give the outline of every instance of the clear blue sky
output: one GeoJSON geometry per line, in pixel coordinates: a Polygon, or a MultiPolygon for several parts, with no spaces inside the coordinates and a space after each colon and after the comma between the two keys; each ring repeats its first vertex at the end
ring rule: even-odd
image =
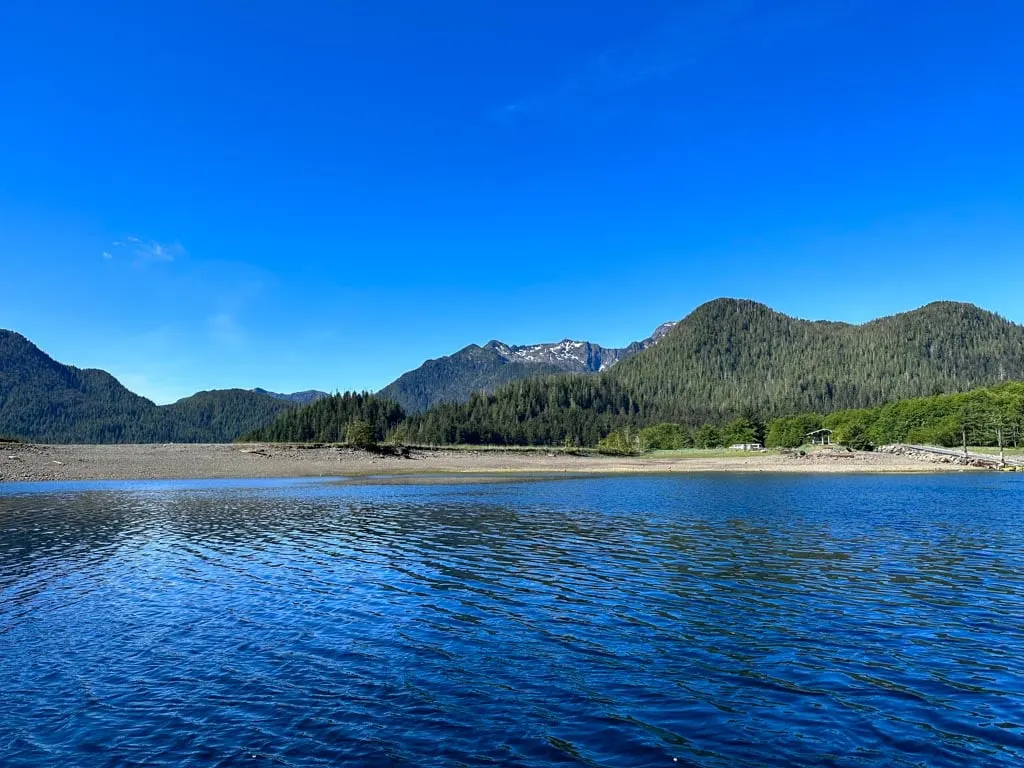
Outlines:
{"type": "Polygon", "coordinates": [[[1024,4],[1017,0],[927,3],[860,0],[615,2],[597,0],[489,2],[58,2],[7,0],[0,12],[0,325],[22,332],[62,362],[108,369],[137,391],[162,403],[207,387],[375,389],[428,358],[496,337],[514,344],[576,337],[619,346],[719,295],[755,298],[791,315],[858,321],[944,299],[971,301],[1024,322],[1024,4]]]}

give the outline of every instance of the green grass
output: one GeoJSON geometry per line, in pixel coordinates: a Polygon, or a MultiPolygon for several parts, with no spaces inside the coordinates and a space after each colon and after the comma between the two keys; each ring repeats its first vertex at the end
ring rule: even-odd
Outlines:
{"type": "MultiPolygon", "coordinates": [[[[999,448],[992,446],[983,446],[981,447],[969,447],[968,451],[974,453],[999,456],[999,448]]],[[[1006,457],[1024,457],[1024,447],[1008,447],[1004,449],[1006,457]]],[[[951,449],[956,451],[956,448],[951,449]]]]}

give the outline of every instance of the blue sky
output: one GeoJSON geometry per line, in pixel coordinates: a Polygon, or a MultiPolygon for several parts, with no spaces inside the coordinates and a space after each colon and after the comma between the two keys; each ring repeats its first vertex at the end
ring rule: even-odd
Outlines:
{"type": "Polygon", "coordinates": [[[665,2],[452,2],[32,2],[12,0],[0,8],[0,324],[23,333],[60,361],[108,369],[139,393],[165,403],[200,389],[260,386],[275,390],[377,388],[424,361],[494,337],[515,344],[575,337],[620,346],[720,295],[754,298],[793,315],[858,322],[940,299],[969,300],[1024,323],[1024,45],[1024,5],[1017,0],[921,3],[862,0],[665,2]]]}

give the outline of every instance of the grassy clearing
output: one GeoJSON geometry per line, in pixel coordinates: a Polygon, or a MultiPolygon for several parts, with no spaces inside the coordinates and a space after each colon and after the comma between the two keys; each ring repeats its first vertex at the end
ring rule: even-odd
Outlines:
{"type": "MultiPolygon", "coordinates": [[[[982,447],[969,447],[969,452],[997,456],[999,455],[999,448],[991,446],[984,446],[982,447]]],[[[1011,457],[1020,458],[1024,457],[1024,447],[1018,447],[1016,448],[1008,447],[1004,449],[1006,457],[1011,457]]],[[[951,450],[957,450],[955,448],[951,450]]]]}

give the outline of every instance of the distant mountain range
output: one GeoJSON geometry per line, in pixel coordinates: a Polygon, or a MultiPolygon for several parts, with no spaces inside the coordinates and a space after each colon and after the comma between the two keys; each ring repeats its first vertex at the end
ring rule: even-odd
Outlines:
{"type": "Polygon", "coordinates": [[[55,361],[24,337],[12,331],[0,330],[0,436],[9,436],[41,442],[80,443],[141,442],[230,442],[242,434],[271,422],[281,411],[296,407],[296,403],[241,389],[204,391],[162,407],[130,391],[107,372],[95,369],[81,369],[55,361]]]}
{"type": "Polygon", "coordinates": [[[279,393],[273,392],[260,388],[253,388],[251,392],[271,397],[280,400],[303,405],[307,405],[318,400],[329,396],[329,393],[317,390],[308,390],[291,393],[279,393]]]}
{"type": "Polygon", "coordinates": [[[589,446],[613,428],[664,422],[688,425],[715,424],[745,412],[763,417],[870,407],[907,398],[964,391],[1024,377],[1024,327],[967,303],[941,302],[860,325],[795,319],[751,300],[721,299],[701,305],[654,344],[594,376],[560,376],[511,382],[487,396],[473,396],[463,404],[437,408],[406,421],[404,439],[422,443],[560,444],[565,438],[589,446]]]}
{"type": "Polygon", "coordinates": [[[482,346],[470,345],[449,356],[427,361],[414,370],[407,372],[377,393],[400,404],[407,413],[422,412],[441,402],[464,403],[474,392],[490,392],[513,381],[558,373],[595,373],[603,371],[657,343],[675,326],[675,322],[667,322],[658,327],[648,338],[631,344],[624,348],[607,348],[591,342],[565,339],[559,342],[517,346],[493,340],[482,346]]]}
{"type": "MultiPolygon", "coordinates": [[[[667,421],[690,425],[720,423],[741,411],[764,416],[865,407],[940,392],[961,392],[1011,379],[1024,380],[1024,327],[972,305],[944,301],[860,325],[795,319],[750,300],[719,299],[698,307],[680,322],[661,325],[649,338],[617,350],[578,340],[518,347],[494,341],[427,362],[399,378],[379,394],[402,405],[411,416],[400,424],[406,439],[417,442],[561,443],[566,438],[590,446],[612,428],[667,421]]],[[[382,425],[402,416],[371,399],[346,412],[316,390],[286,394],[241,390],[206,391],[162,407],[125,389],[110,373],[57,363],[18,333],[0,330],[0,434],[45,442],[223,442],[270,426],[280,416],[287,425],[267,432],[312,440],[327,423],[348,413],[381,414],[382,425]]],[[[345,435],[345,424],[338,423],[329,434],[345,435]]]]}

